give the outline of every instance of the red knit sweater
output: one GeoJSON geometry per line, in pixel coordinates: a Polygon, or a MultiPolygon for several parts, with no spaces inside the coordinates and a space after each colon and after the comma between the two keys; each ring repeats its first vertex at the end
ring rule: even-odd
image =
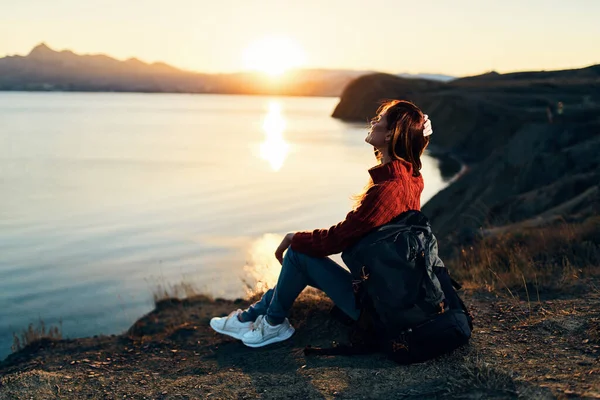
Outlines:
{"type": "Polygon", "coordinates": [[[424,184],[422,176],[416,177],[412,176],[412,164],[402,160],[395,160],[388,163],[371,168],[369,172],[374,184],[367,192],[363,201],[356,209],[348,213],[343,221],[327,229],[317,229],[313,231],[299,232],[295,233],[292,239],[291,248],[296,251],[315,257],[323,257],[340,252],[352,245],[370,231],[387,223],[400,214],[408,210],[420,210],[420,198],[424,184]]]}

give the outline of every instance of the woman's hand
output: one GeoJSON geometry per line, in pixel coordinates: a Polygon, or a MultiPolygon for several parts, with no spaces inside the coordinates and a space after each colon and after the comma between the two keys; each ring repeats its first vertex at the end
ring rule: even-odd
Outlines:
{"type": "Polygon", "coordinates": [[[286,249],[290,246],[292,241],[292,237],[294,236],[294,232],[293,232],[286,234],[280,245],[278,247],[275,252],[275,256],[280,263],[281,265],[283,261],[283,254],[286,249]]]}

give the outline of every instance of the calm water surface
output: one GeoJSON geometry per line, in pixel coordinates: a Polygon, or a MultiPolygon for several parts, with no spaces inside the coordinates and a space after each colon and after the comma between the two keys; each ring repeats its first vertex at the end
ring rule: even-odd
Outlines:
{"type": "MultiPolygon", "coordinates": [[[[343,123],[329,117],[339,99],[203,95],[42,93],[0,93],[0,360],[9,353],[13,333],[42,318],[49,325],[62,320],[63,335],[72,337],[121,332],[153,307],[152,297],[159,287],[176,290],[181,281],[212,295],[234,298],[246,293],[244,281],[253,286],[259,280],[271,285],[280,266],[272,255],[284,232],[327,227],[343,219],[351,206],[350,196],[360,190],[368,180],[367,169],[375,164],[371,149],[364,141],[366,126],[343,123]]],[[[425,156],[423,172],[426,185],[422,199],[423,203],[448,184],[440,174],[438,160],[425,156]]]]}

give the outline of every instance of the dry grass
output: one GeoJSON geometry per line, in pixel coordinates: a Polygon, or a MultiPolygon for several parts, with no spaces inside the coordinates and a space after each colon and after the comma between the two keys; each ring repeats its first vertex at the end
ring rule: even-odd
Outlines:
{"type": "Polygon", "coordinates": [[[579,285],[583,278],[597,276],[600,272],[600,217],[595,217],[578,224],[563,223],[553,226],[521,229],[517,231],[503,233],[483,238],[473,246],[462,248],[459,257],[447,262],[455,278],[475,287],[484,287],[491,291],[507,291],[512,295],[518,291],[530,300],[538,298],[541,290],[564,290],[579,285]]]}
{"type": "Polygon", "coordinates": [[[498,391],[508,393],[516,393],[514,378],[511,373],[497,369],[481,358],[476,352],[470,354],[458,365],[453,375],[449,377],[449,381],[450,385],[454,391],[459,393],[471,390],[478,390],[484,392],[498,391]]]}
{"type": "Polygon", "coordinates": [[[8,375],[2,378],[1,385],[3,392],[4,398],[13,399],[48,399],[65,398],[64,393],[61,393],[60,385],[64,382],[64,377],[58,373],[36,370],[31,371],[26,371],[8,375]]]}
{"type": "Polygon", "coordinates": [[[23,349],[24,348],[33,343],[38,342],[43,339],[53,339],[58,340],[62,339],[62,321],[59,322],[59,326],[51,326],[47,328],[43,320],[40,319],[37,325],[29,324],[28,328],[24,330],[19,334],[13,333],[13,345],[10,347],[13,353],[23,349]]]}
{"type": "Polygon", "coordinates": [[[174,299],[180,299],[189,298],[203,294],[192,283],[182,282],[177,284],[172,285],[168,284],[158,284],[153,291],[153,296],[154,304],[156,305],[162,301],[174,299]]]}

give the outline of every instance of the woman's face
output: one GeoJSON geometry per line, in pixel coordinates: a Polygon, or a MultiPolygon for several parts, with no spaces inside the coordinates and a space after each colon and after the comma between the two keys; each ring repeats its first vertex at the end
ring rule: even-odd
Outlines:
{"type": "Polygon", "coordinates": [[[390,138],[391,138],[391,131],[387,129],[387,118],[385,114],[378,117],[371,122],[371,127],[365,140],[369,144],[378,149],[382,149],[386,148],[390,138]]]}

